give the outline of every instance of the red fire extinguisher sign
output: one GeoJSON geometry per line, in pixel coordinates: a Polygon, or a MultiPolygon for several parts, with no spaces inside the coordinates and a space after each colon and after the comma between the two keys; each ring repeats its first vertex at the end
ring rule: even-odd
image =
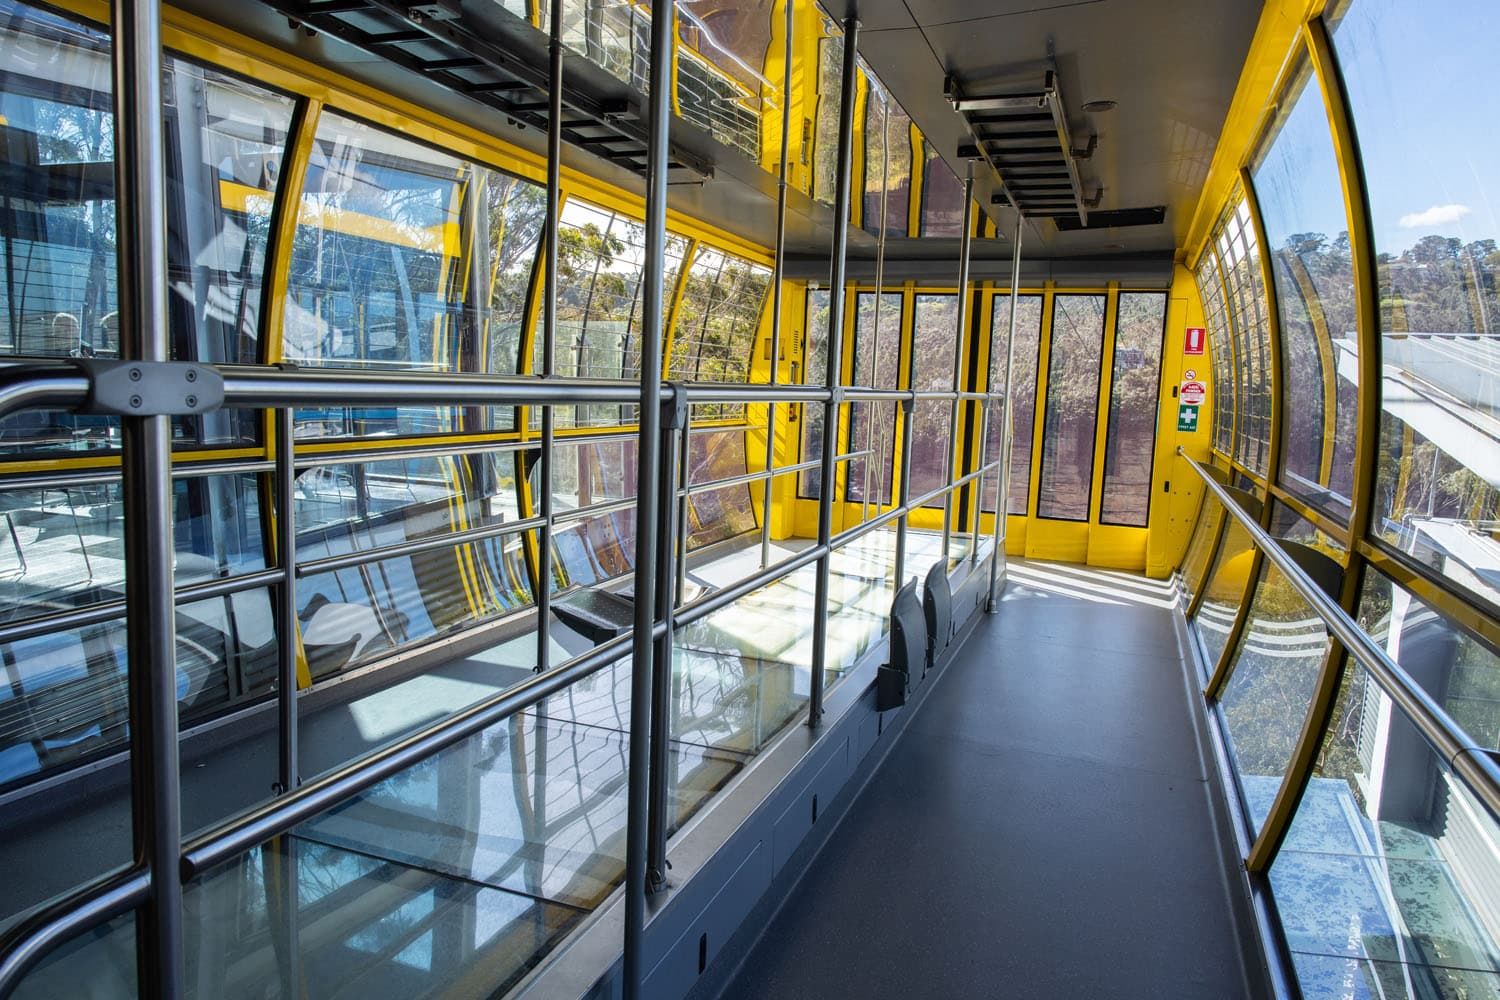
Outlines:
{"type": "Polygon", "coordinates": [[[1189,327],[1185,329],[1184,354],[1191,355],[1200,355],[1204,354],[1205,332],[1204,328],[1198,327],[1189,327]]]}

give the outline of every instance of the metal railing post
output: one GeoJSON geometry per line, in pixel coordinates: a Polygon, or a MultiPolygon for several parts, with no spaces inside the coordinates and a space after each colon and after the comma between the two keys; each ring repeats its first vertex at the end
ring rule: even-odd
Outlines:
{"type": "Polygon", "coordinates": [[[997,499],[993,525],[994,551],[990,569],[986,612],[993,614],[998,610],[996,591],[1000,566],[1005,557],[1006,523],[1008,508],[1013,441],[1013,397],[1015,348],[1022,240],[1024,216],[1018,212],[1014,232],[1008,324],[1007,352],[1002,423],[1001,463],[998,470],[997,499]]]}
{"type": "Polygon", "coordinates": [[[655,0],[651,7],[645,244],[642,292],[641,378],[640,382],[634,612],[628,781],[623,976],[624,1000],[638,1000],[644,976],[644,937],[647,878],[650,782],[662,778],[650,769],[650,703],[655,645],[653,632],[659,534],[662,528],[657,490],[660,471],[662,372],[666,222],[673,49],[676,8],[675,0],[655,0]]]}
{"type": "Polygon", "coordinates": [[[276,547],[282,578],[276,588],[278,607],[278,654],[277,693],[279,736],[278,772],[275,792],[281,794],[296,788],[300,783],[297,669],[299,625],[296,586],[297,575],[295,505],[294,410],[280,407],[275,414],[276,453],[274,474],[276,513],[276,547]]]}
{"type": "MultiPolygon", "coordinates": [[[[969,259],[971,251],[973,162],[967,161],[964,185],[964,203],[959,264],[957,326],[955,336],[952,387],[955,392],[962,391],[961,383],[968,318],[969,259]]],[[[951,404],[950,429],[946,450],[946,480],[951,481],[955,474],[954,468],[958,451],[959,420],[962,407],[961,399],[956,395],[951,404]]],[[[948,492],[944,498],[941,550],[945,565],[949,557],[954,511],[954,492],[948,492]]]]}
{"type": "MultiPolygon", "coordinates": [[[[675,520],[671,517],[664,520],[664,524],[675,524],[674,535],[676,553],[675,562],[675,573],[668,573],[669,578],[675,575],[676,604],[686,603],[687,571],[687,555],[689,528],[689,501],[685,495],[675,510],[675,520]]],[[[674,435],[678,438],[676,459],[678,468],[678,480],[683,491],[687,491],[690,483],[691,471],[691,406],[684,403],[683,420],[674,435]]]]}
{"type": "MultiPolygon", "coordinates": [[[[172,418],[164,415],[122,417],[122,492],[124,499],[124,538],[132,827],[135,860],[149,873],[151,892],[135,919],[139,995],[170,1000],[181,995],[183,970],[182,903],[180,870],[181,814],[176,679],[171,450],[172,418]]],[[[118,295],[121,358],[149,363],[169,362],[165,183],[160,0],[113,0],[112,11],[118,295]]]]}
{"type": "MultiPolygon", "coordinates": [[[[658,538],[658,584],[652,597],[656,622],[665,623],[665,628],[655,641],[654,664],[652,672],[652,704],[650,738],[651,773],[648,830],[647,890],[654,893],[668,888],[666,854],[667,828],[670,822],[668,787],[672,690],[671,679],[673,636],[675,538],[673,531],[662,531],[658,538]]],[[[678,430],[687,423],[686,395],[680,385],[672,384],[669,397],[662,404],[661,450],[663,459],[659,467],[658,494],[663,504],[662,523],[672,524],[678,507],[686,508],[687,496],[679,497],[676,483],[681,465],[677,453],[684,444],[678,430]]],[[[637,591],[636,601],[646,600],[648,595],[637,591]]]]}
{"type": "MultiPolygon", "coordinates": [[[[857,48],[859,21],[852,16],[843,20],[844,35],[834,213],[834,227],[830,274],[830,304],[827,340],[826,383],[831,395],[824,405],[818,517],[818,545],[827,546],[832,535],[832,515],[841,374],[846,262],[850,207],[857,48]]],[[[826,552],[817,561],[813,626],[808,725],[817,727],[823,713],[824,675],[827,651],[831,554],[826,552]]]]}
{"type": "MultiPolygon", "coordinates": [[[[784,0],[784,70],[783,74],[781,140],[778,174],[778,195],[775,252],[772,282],[772,320],[769,385],[775,386],[779,383],[782,328],[783,282],[787,209],[792,77],[793,41],[795,22],[794,0],[784,0]]],[[[768,475],[763,484],[760,563],[762,570],[769,565],[771,540],[771,517],[774,479],[768,475]]],[[[768,471],[773,468],[775,457],[775,400],[767,403],[765,465],[768,471]]]]}
{"type": "MultiPolygon", "coordinates": [[[[563,85],[562,0],[551,0],[549,52],[549,113],[547,143],[545,243],[545,275],[542,317],[542,375],[546,380],[555,377],[560,209],[560,164],[562,152],[562,97],[563,85]]],[[[551,599],[553,550],[555,406],[545,404],[542,408],[537,511],[542,520],[538,533],[538,592],[534,595],[538,622],[535,672],[541,673],[550,668],[551,599]]]]}

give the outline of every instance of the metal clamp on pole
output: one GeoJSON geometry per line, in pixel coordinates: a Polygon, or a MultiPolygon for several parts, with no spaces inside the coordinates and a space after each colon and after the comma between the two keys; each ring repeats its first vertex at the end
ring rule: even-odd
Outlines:
{"type": "Polygon", "coordinates": [[[90,384],[88,397],[79,409],[80,413],[128,416],[182,416],[212,412],[223,406],[225,395],[224,379],[213,366],[191,362],[159,361],[155,362],[106,359],[76,359],[72,362],[85,374],[90,384]]]}

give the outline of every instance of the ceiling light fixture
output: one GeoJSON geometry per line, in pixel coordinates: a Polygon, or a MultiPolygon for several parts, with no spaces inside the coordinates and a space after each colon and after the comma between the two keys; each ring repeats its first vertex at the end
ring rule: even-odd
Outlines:
{"type": "Polygon", "coordinates": [[[1095,100],[1087,102],[1082,105],[1082,111],[1089,113],[1098,113],[1110,111],[1117,107],[1118,102],[1114,100],[1095,100]]]}

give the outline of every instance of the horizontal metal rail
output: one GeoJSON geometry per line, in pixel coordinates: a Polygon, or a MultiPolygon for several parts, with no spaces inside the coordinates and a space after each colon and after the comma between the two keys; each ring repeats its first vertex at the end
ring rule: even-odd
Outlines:
{"type": "Polygon", "coordinates": [[[1424,738],[1496,817],[1500,819],[1500,768],[1490,756],[1488,749],[1475,743],[1435,700],[1400,666],[1299,566],[1273,536],[1251,517],[1212,476],[1180,447],[1176,449],[1224,508],[1238,521],[1267,559],[1276,566],[1325,624],[1326,628],[1367,672],[1419,730],[1424,738]]]}
{"type": "Polygon", "coordinates": [[[28,971],[53,949],[143,904],[151,893],[150,875],[143,869],[133,867],[104,877],[78,892],[62,898],[38,911],[32,917],[13,926],[0,936],[0,996],[9,996],[18,987],[28,971]]]}
{"type": "Polygon", "coordinates": [[[539,516],[460,530],[429,537],[297,562],[294,569],[299,578],[442,549],[462,544],[468,544],[539,527],[546,523],[546,519],[539,516]]]}
{"type": "MultiPolygon", "coordinates": [[[[0,643],[16,642],[55,632],[62,629],[89,626],[123,618],[128,604],[123,597],[79,608],[73,608],[27,617],[0,625],[0,643]]],[[[175,591],[175,603],[179,605],[231,595],[280,583],[284,578],[284,570],[277,567],[179,586],[175,591]]]]}
{"type": "MultiPolygon", "coordinates": [[[[224,408],[266,408],[324,406],[349,408],[427,405],[452,407],[471,406],[626,404],[639,402],[639,383],[626,380],[539,378],[532,376],[354,370],[222,364],[210,366],[224,379],[224,408]]],[[[837,388],[753,383],[696,383],[685,389],[690,405],[712,403],[825,402],[836,396],[843,401],[916,400],[992,400],[992,392],[918,391],[851,386],[837,388]]],[[[0,417],[28,408],[76,409],[85,405],[90,397],[90,379],[68,360],[0,366],[0,417]]]]}
{"type": "MultiPolygon", "coordinates": [[[[43,474],[30,473],[6,475],[0,465],[0,490],[11,492],[33,490],[64,491],[74,488],[117,483],[122,479],[119,466],[84,470],[60,470],[43,474]]],[[[192,462],[188,461],[175,461],[171,473],[174,480],[237,474],[251,474],[274,471],[274,461],[249,458],[242,460],[192,462]]],[[[191,453],[176,456],[180,459],[191,459],[191,453]]],[[[117,453],[105,453],[103,457],[118,458],[117,453]]],[[[251,445],[247,448],[259,451],[259,446],[251,445]]]]}

